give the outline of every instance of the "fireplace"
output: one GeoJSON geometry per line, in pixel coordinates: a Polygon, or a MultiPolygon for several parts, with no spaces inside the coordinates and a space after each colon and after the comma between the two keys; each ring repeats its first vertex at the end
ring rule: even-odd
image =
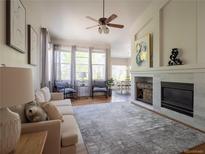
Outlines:
{"type": "Polygon", "coordinates": [[[135,78],[136,84],[136,100],[152,105],[153,99],[153,78],[151,77],[137,77],[135,78]]]}
{"type": "Polygon", "coordinates": [[[194,85],[189,83],[184,83],[166,82],[161,82],[161,106],[180,113],[193,117],[193,111],[194,89],[194,85]]]}

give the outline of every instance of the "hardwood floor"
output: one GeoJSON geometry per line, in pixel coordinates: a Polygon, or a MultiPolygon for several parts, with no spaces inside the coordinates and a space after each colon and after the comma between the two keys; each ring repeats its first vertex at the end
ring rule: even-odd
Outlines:
{"type": "Polygon", "coordinates": [[[107,97],[103,96],[95,96],[94,98],[90,97],[81,97],[77,99],[72,100],[72,105],[75,106],[85,105],[94,104],[108,103],[115,102],[124,101],[128,101],[130,99],[130,95],[127,93],[123,94],[119,94],[121,93],[117,91],[113,91],[113,93],[112,97],[105,98],[107,97]]]}
{"type": "Polygon", "coordinates": [[[187,150],[186,150],[180,154],[205,154],[205,143],[204,143],[202,144],[201,144],[187,150]]]}
{"type": "Polygon", "coordinates": [[[106,98],[103,96],[99,96],[94,98],[88,97],[82,97],[75,100],[72,100],[72,105],[75,106],[85,105],[94,104],[106,103],[110,103],[112,98],[111,97],[107,98],[106,98]]]}

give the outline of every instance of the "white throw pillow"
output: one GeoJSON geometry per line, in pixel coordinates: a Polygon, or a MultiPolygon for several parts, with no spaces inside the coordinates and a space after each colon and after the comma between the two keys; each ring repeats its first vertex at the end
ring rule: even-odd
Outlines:
{"type": "Polygon", "coordinates": [[[35,97],[36,101],[40,103],[45,102],[45,98],[43,92],[41,90],[37,90],[35,94],[35,97]]]}
{"type": "Polygon", "coordinates": [[[41,89],[42,92],[44,96],[45,100],[45,102],[49,102],[51,99],[51,95],[50,91],[48,87],[45,87],[41,89]]]}

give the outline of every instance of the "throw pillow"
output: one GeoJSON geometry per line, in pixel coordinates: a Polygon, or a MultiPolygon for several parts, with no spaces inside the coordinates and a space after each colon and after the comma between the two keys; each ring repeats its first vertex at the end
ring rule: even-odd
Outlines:
{"type": "Polygon", "coordinates": [[[42,107],[45,111],[47,114],[49,119],[52,120],[57,120],[58,119],[62,121],[63,123],[64,119],[63,121],[63,116],[62,115],[58,109],[54,104],[50,103],[46,103],[42,105],[42,107]]]}
{"type": "Polygon", "coordinates": [[[36,91],[35,96],[35,100],[40,103],[43,102],[45,102],[45,100],[43,92],[41,90],[37,90],[39,91],[36,91]]]}
{"type": "Polygon", "coordinates": [[[25,106],[25,112],[26,118],[27,118],[29,122],[33,122],[46,121],[48,119],[47,116],[46,112],[42,109],[40,105],[35,102],[30,102],[32,103],[27,103],[25,106]]]}
{"type": "Polygon", "coordinates": [[[50,91],[48,87],[45,87],[41,89],[42,92],[44,96],[45,100],[45,102],[49,102],[51,99],[51,95],[50,91]]]}

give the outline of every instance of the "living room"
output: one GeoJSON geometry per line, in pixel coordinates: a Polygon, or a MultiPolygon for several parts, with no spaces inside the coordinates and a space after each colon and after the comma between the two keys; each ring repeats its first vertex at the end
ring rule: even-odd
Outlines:
{"type": "Polygon", "coordinates": [[[205,80],[205,59],[204,29],[205,1],[201,0],[130,0],[126,1],[120,0],[90,0],[86,1],[78,0],[45,0],[41,1],[27,0],[1,0],[0,5],[0,89],[0,118],[1,146],[0,153],[4,154],[11,153],[78,154],[92,154],[103,153],[118,154],[147,153],[151,154],[196,153],[205,153],[205,80]]]}

